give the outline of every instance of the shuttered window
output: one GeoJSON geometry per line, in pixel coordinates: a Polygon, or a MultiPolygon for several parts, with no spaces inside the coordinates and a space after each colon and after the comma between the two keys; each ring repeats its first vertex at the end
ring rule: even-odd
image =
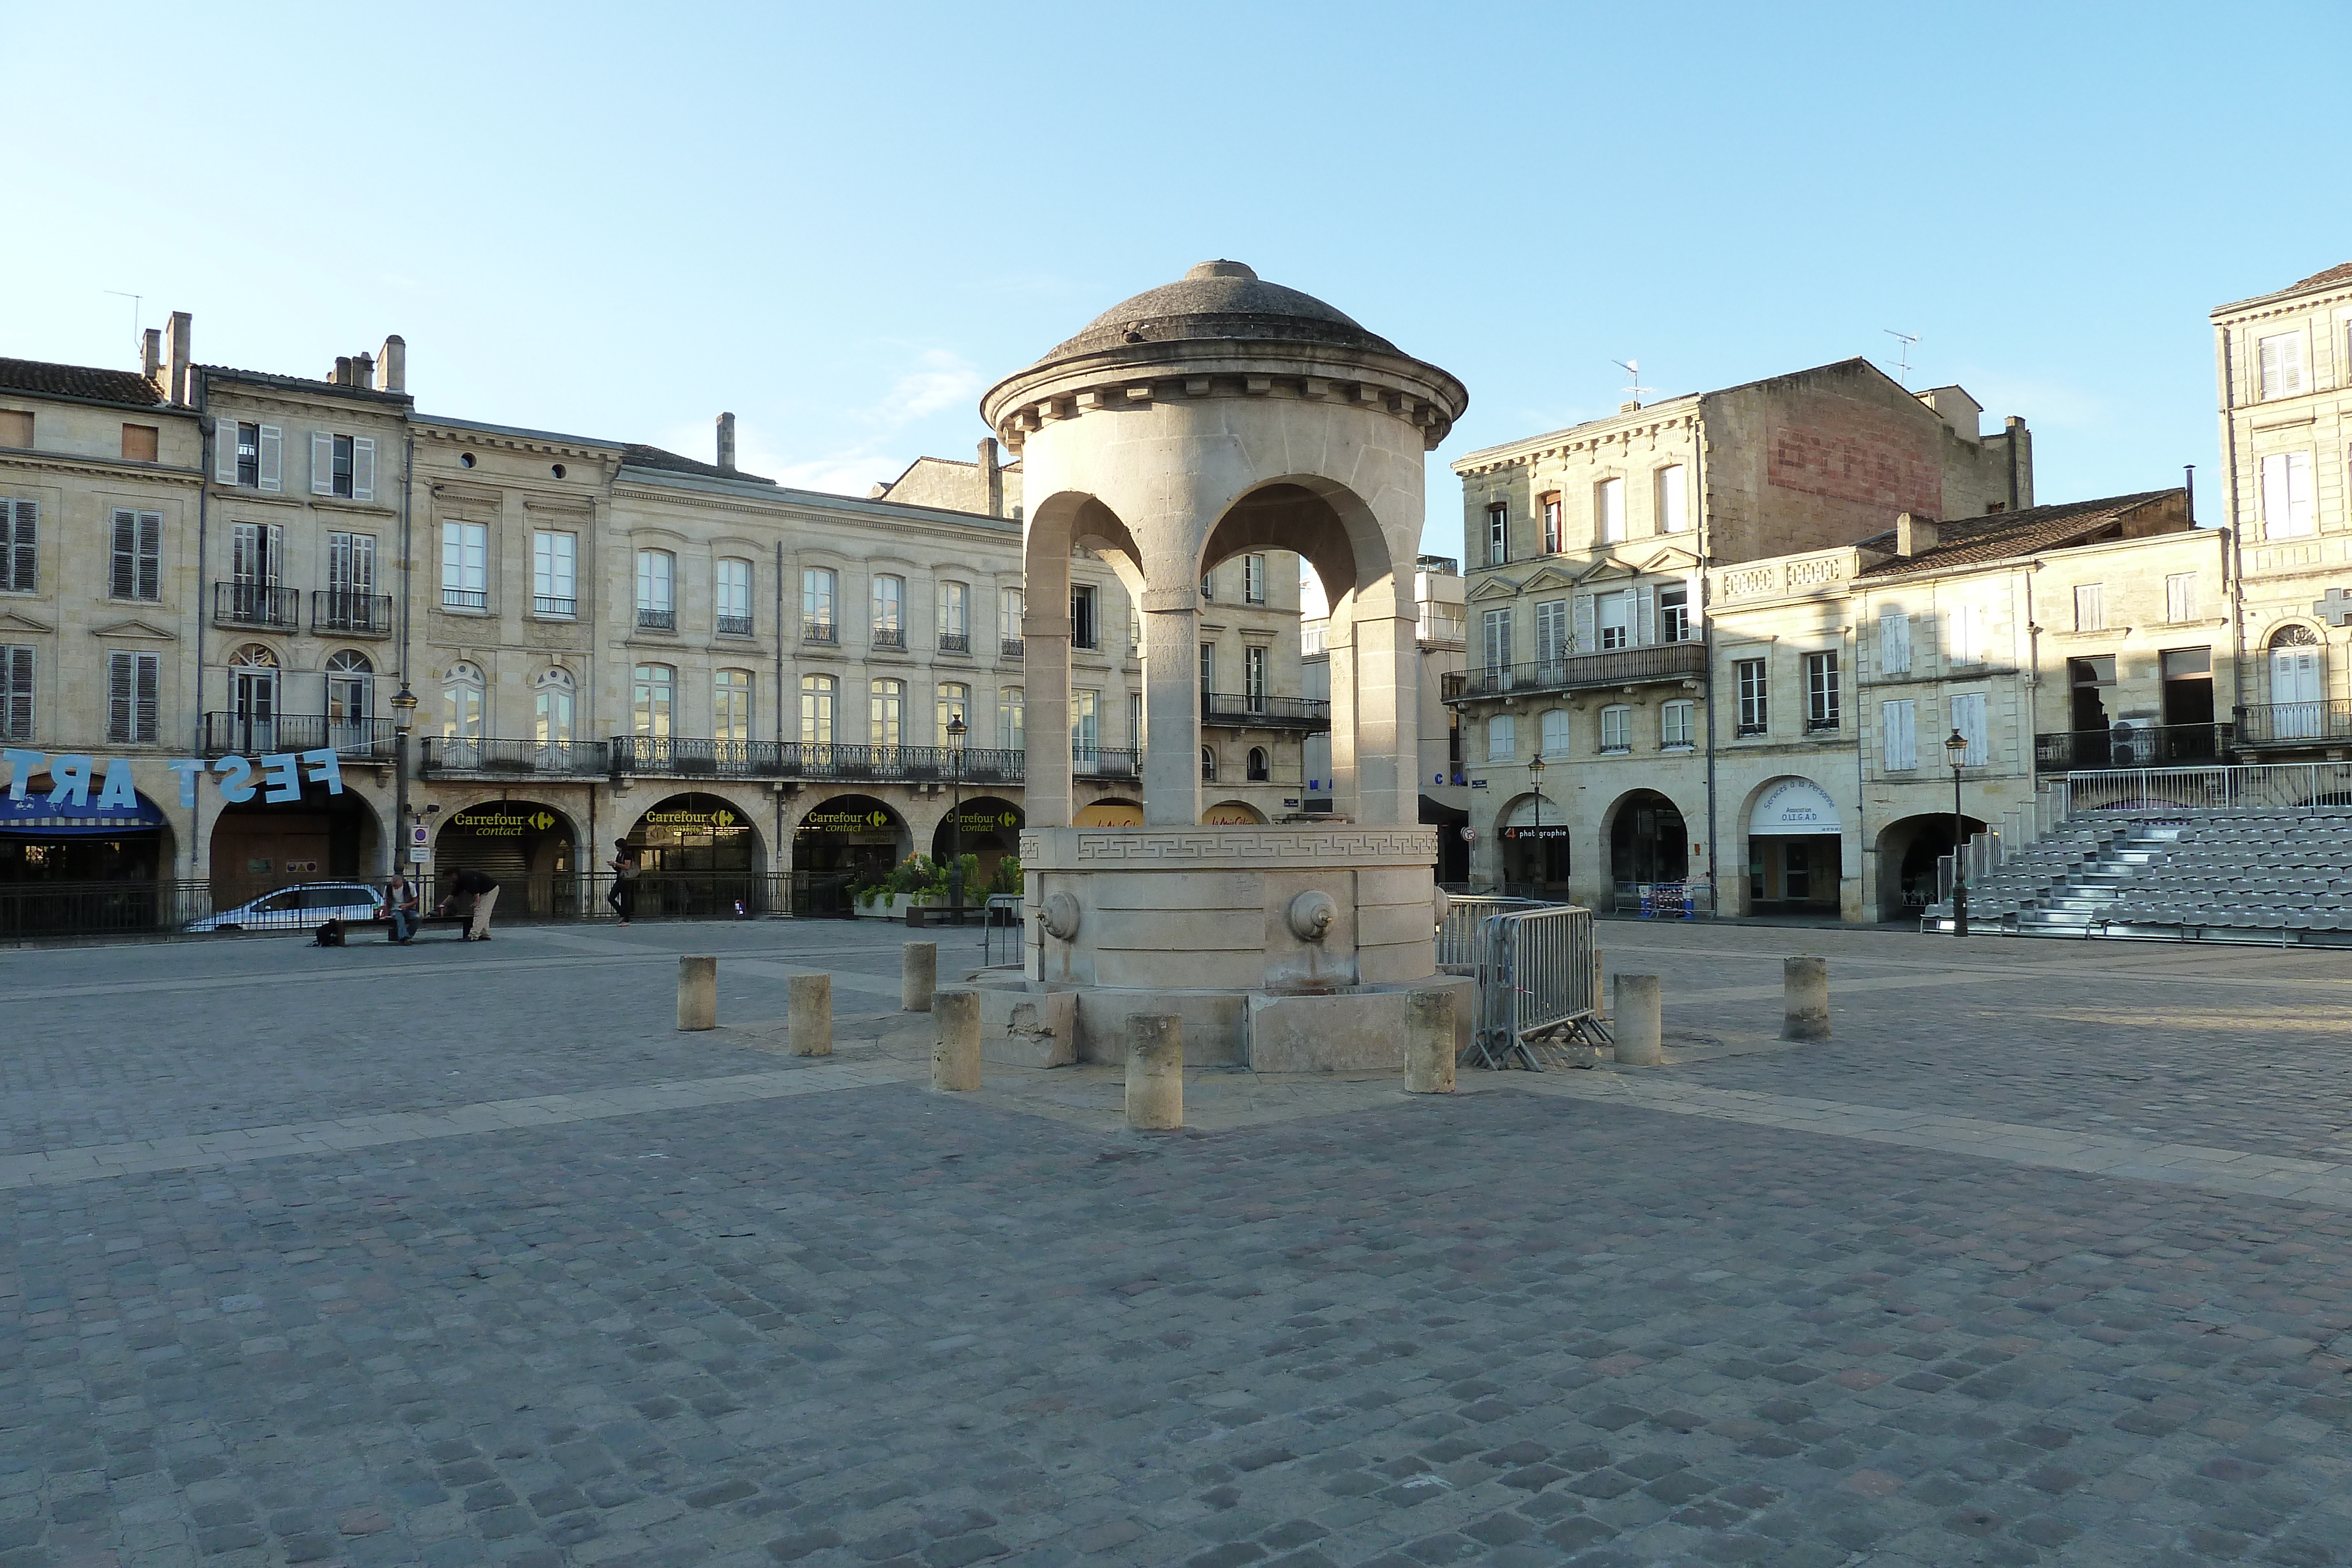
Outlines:
{"type": "Polygon", "coordinates": [[[35,649],[26,645],[0,645],[0,739],[26,740],[34,739],[34,674],[35,649]]]}
{"type": "Polygon", "coordinates": [[[374,440],[314,430],[311,434],[311,494],[369,501],[373,499],[374,440]]]}
{"type": "Polygon", "coordinates": [[[1537,659],[1545,662],[1558,661],[1569,656],[1570,640],[1568,601],[1564,600],[1540,601],[1537,606],[1537,659]]]}
{"type": "Polygon", "coordinates": [[[1889,771],[1915,769],[1917,766],[1916,730],[1916,702],[1911,699],[1884,701],[1881,705],[1881,725],[1883,749],[1883,767],[1889,771]]]}
{"type": "Polygon", "coordinates": [[[2265,538],[2309,537],[2315,529],[2315,514],[2310,455],[2306,452],[2269,455],[2261,460],[2261,497],[2265,538]]]}
{"type": "Polygon", "coordinates": [[[2258,345],[2261,395],[2264,400],[2302,394],[2307,388],[2304,334],[2298,331],[2260,339],[2258,345]]]}
{"type": "Polygon", "coordinates": [[[1981,693],[1954,695],[1950,699],[1950,709],[1954,727],[1967,742],[1967,748],[1963,756],[1963,767],[1985,766],[1989,758],[1989,740],[1986,695],[1981,693]]]}
{"type": "Polygon", "coordinates": [[[1879,619],[1878,646],[1881,673],[1886,675],[1908,674],[1912,667],[1912,648],[1910,617],[1906,612],[1892,612],[1882,614],[1879,619]]]}
{"type": "Polygon", "coordinates": [[[2167,621],[2176,624],[2190,622],[2197,619],[2196,574],[2192,573],[2168,574],[2166,580],[2167,621]]]}
{"type": "Polygon", "coordinates": [[[112,513],[112,553],[110,593],[114,599],[155,601],[160,600],[161,558],[161,514],[120,508],[112,513]]]}
{"type": "Polygon", "coordinates": [[[115,652],[109,654],[109,741],[120,743],[152,743],[157,737],[159,706],[160,655],[153,653],[115,652]]]}
{"type": "Polygon", "coordinates": [[[26,498],[0,498],[0,591],[27,593],[37,591],[37,501],[26,498]]]}

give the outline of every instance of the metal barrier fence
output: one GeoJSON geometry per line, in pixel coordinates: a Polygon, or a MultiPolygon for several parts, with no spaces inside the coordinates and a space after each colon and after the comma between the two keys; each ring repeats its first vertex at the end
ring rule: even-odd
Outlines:
{"type": "Polygon", "coordinates": [[[1495,1069],[1517,1064],[1540,1071],[1539,1048],[1581,1039],[1587,1044],[1605,1045],[1611,1038],[1600,1019],[1600,962],[1591,911],[1570,904],[1488,913],[1477,925],[1476,1028],[1462,1060],[1495,1069]]]}
{"type": "Polygon", "coordinates": [[[982,967],[1019,966],[1024,962],[1024,922],[1022,894],[988,895],[983,919],[982,967]],[[1001,959],[996,956],[1001,944],[1007,955],[1001,959]],[[1000,945],[999,931],[1007,933],[1000,945]]]}
{"type": "Polygon", "coordinates": [[[1713,915],[1716,912],[1715,889],[1710,882],[1647,883],[1617,882],[1613,913],[1648,919],[1694,919],[1713,915]]]}
{"type": "Polygon", "coordinates": [[[1501,911],[1550,907],[1539,900],[1501,895],[1453,894],[1448,896],[1447,908],[1437,933],[1437,966],[1444,972],[1473,972],[1479,961],[1479,927],[1485,919],[1501,911]]]}

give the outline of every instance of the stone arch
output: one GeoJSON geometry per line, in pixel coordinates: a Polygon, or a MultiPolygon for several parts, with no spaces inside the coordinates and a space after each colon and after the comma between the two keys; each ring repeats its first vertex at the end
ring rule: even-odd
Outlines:
{"type": "Polygon", "coordinates": [[[501,883],[501,914],[562,917],[577,912],[582,864],[594,860],[593,846],[583,846],[580,826],[571,811],[549,800],[515,798],[511,793],[478,789],[465,792],[464,803],[452,806],[445,797],[434,831],[434,870],[438,877],[466,865],[484,870],[501,883]]]}
{"type": "MultiPolygon", "coordinates": [[[[1878,915],[1882,920],[1895,920],[1920,915],[1937,896],[1937,859],[1950,852],[1954,839],[1950,811],[1919,813],[1890,821],[1879,830],[1872,852],[1876,863],[1878,915]]],[[[1969,835],[1984,831],[1985,822],[1964,814],[1961,819],[1962,832],[1969,835]]]]}
{"type": "Polygon", "coordinates": [[[1603,812],[1599,838],[1607,850],[1609,876],[1617,883],[1683,883],[1691,880],[1690,815],[1666,792],[1647,787],[1630,789],[1618,796],[1603,812]]]}
{"type": "Polygon", "coordinates": [[[1858,813],[1840,804],[1831,789],[1803,775],[1784,774],[1763,779],[1745,796],[1732,823],[1738,856],[1733,873],[1739,880],[1737,904],[1742,913],[1837,910],[1841,906],[1843,882],[1851,874],[1859,878],[1858,813]]]}
{"type": "Polygon", "coordinates": [[[1232,557],[1258,550],[1286,550],[1299,555],[1315,570],[1334,610],[1373,585],[1392,580],[1394,570],[1386,536],[1370,507],[1349,486],[1311,473],[1268,479],[1255,485],[1226,506],[1202,542],[1193,580],[1232,557]]]}

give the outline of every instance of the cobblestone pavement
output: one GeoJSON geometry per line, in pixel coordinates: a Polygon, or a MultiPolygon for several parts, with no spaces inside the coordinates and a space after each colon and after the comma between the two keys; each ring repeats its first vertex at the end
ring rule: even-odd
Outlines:
{"type": "MultiPolygon", "coordinates": [[[[0,1568],[28,1564],[1143,1564],[2119,1563],[2352,1563],[2352,1216],[2278,1201],[1685,1114],[1481,1076],[1481,1092],[1435,1100],[1298,1093],[1289,1119],[1147,1140],[1028,1109],[1003,1085],[970,1100],[887,1082],[0,1192],[0,1568]]],[[[10,1007],[0,1071],[19,1149],[78,1145],[782,1071],[767,1038],[793,967],[836,971],[846,1061],[904,1040],[887,1007],[901,932],[780,925],[505,933],[492,946],[322,952],[269,940],[0,956],[10,1007]],[[689,1038],[668,1027],[672,955],[722,952],[722,1031],[689,1038]]],[[[2254,1148],[2265,1124],[2321,1138],[2347,959],[1969,942],[1957,974],[1926,938],[1610,925],[1612,963],[1663,972],[1684,1063],[1639,1079],[1937,1110],[2254,1148]],[[1769,1049],[1780,954],[1802,945],[1832,956],[1839,1040],[1769,1049]],[[2063,1069],[2134,1054],[2205,1078],[2203,1098],[2063,1069]],[[2135,1032],[2160,994],[2217,1019],[2135,1032]]]]}

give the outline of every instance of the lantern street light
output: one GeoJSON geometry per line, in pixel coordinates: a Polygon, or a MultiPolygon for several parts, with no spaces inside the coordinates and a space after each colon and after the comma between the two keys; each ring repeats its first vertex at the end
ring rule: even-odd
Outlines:
{"type": "Polygon", "coordinates": [[[961,777],[963,761],[963,747],[968,727],[959,708],[952,713],[946,728],[950,752],[952,789],[950,820],[950,865],[949,873],[951,923],[960,927],[963,923],[964,893],[961,834],[961,777]]]}
{"type": "Polygon", "coordinates": [[[1967,895],[1963,853],[1964,825],[1961,809],[1961,770],[1970,745],[1966,737],[1956,727],[1944,744],[1953,778],[1954,790],[1953,825],[1953,885],[1952,889],[1953,931],[1957,936],[1965,937],[1969,934],[1967,895]]]}
{"type": "Polygon", "coordinates": [[[1534,848],[1531,853],[1531,869],[1536,885],[1540,889],[1544,884],[1544,843],[1541,831],[1542,777],[1546,765],[1539,749],[1528,765],[1531,789],[1533,793],[1534,833],[1534,848]]]}
{"type": "Polygon", "coordinates": [[[395,843],[393,848],[393,871],[404,875],[408,858],[409,814],[409,743],[418,701],[404,682],[389,702],[394,727],[395,773],[395,843]]]}

